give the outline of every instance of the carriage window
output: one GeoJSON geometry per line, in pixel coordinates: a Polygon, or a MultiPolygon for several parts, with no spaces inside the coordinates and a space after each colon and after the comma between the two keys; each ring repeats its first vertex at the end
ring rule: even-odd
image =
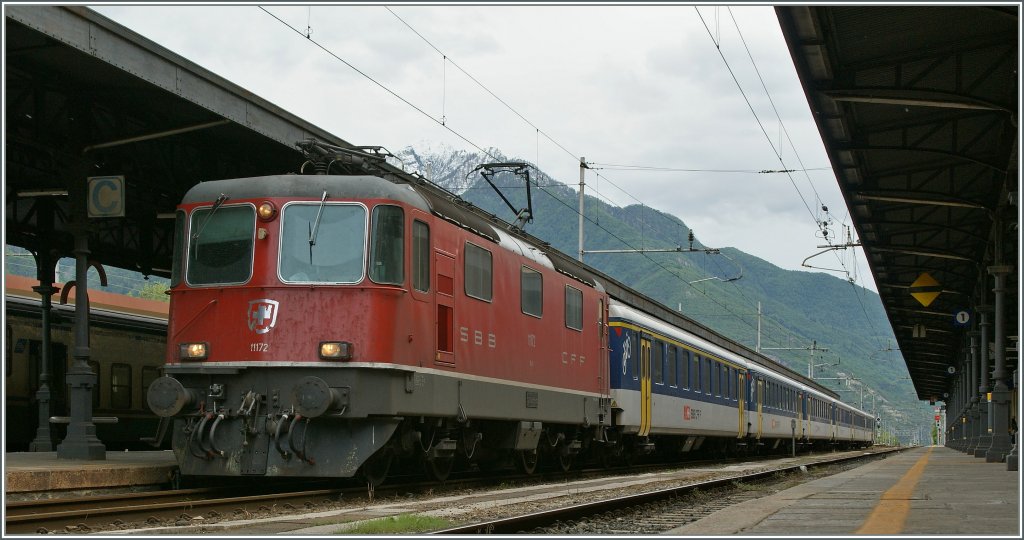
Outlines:
{"type": "Polygon", "coordinates": [[[664,385],[664,362],[663,353],[664,347],[660,342],[654,341],[652,344],[651,356],[653,380],[657,384],[664,385]]]}
{"type": "Polygon", "coordinates": [[[543,313],[543,281],[542,276],[539,272],[524,266],[521,269],[521,309],[523,313],[540,318],[543,313]]]}
{"type": "Polygon", "coordinates": [[[702,388],[708,395],[712,395],[712,365],[713,361],[709,358],[705,358],[704,367],[702,374],[702,388]]]}
{"type": "Polygon", "coordinates": [[[362,280],[365,266],[366,209],[362,205],[327,203],[322,205],[318,202],[287,205],[283,213],[281,239],[280,274],[282,281],[289,283],[356,283],[362,280]]]}
{"type": "Polygon", "coordinates": [[[701,383],[702,380],[700,372],[701,360],[701,356],[694,354],[692,357],[691,384],[691,388],[696,391],[699,392],[703,391],[703,387],[701,383]]]}
{"type": "Polygon", "coordinates": [[[729,396],[732,400],[736,400],[737,396],[737,371],[731,368],[728,370],[729,390],[729,396]]]}
{"type": "Polygon", "coordinates": [[[110,403],[112,408],[119,409],[126,409],[131,408],[131,367],[129,364],[117,363],[111,364],[110,383],[110,403]]]}
{"type": "Polygon", "coordinates": [[[583,330],[582,318],[583,308],[583,298],[582,291],[566,285],[565,290],[565,323],[566,327],[578,330],[583,330]]]}
{"type": "Polygon", "coordinates": [[[492,252],[470,243],[465,243],[465,292],[468,296],[490,302],[492,298],[492,252]]]}
{"type": "Polygon", "coordinates": [[[681,350],[680,353],[681,376],[680,385],[683,388],[690,388],[690,365],[692,362],[692,352],[687,350],[681,350]]]}
{"type": "Polygon", "coordinates": [[[678,352],[677,348],[673,346],[668,346],[667,369],[668,370],[667,377],[667,383],[671,386],[676,387],[678,384],[678,352]]]}
{"type": "Polygon", "coordinates": [[[151,384],[160,376],[158,368],[151,366],[143,366],[141,374],[141,387],[142,394],[143,396],[151,384]]]}
{"type": "Polygon", "coordinates": [[[190,230],[189,251],[186,276],[188,283],[196,285],[223,284],[237,284],[247,282],[251,275],[255,226],[255,210],[250,204],[240,206],[220,207],[214,212],[211,207],[199,209],[193,212],[190,230]]]}
{"type": "Polygon", "coordinates": [[[414,219],[412,230],[412,260],[413,287],[419,291],[426,292],[430,290],[430,260],[431,256],[430,243],[430,234],[429,227],[424,223],[414,219]]]}
{"type": "Polygon", "coordinates": [[[11,376],[13,367],[12,350],[12,325],[6,324],[5,335],[6,339],[5,344],[5,369],[7,377],[11,376]]]}
{"type": "Polygon", "coordinates": [[[401,207],[389,205],[378,205],[372,210],[371,225],[370,264],[369,274],[371,280],[377,283],[401,285],[404,281],[404,212],[401,207]]]}

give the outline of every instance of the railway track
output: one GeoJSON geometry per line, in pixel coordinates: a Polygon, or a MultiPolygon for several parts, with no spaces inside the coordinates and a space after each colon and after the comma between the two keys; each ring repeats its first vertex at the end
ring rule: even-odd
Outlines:
{"type": "Polygon", "coordinates": [[[613,498],[531,513],[453,527],[431,533],[443,535],[466,534],[522,534],[526,533],[557,534],[594,534],[595,530],[579,530],[575,527],[582,522],[604,519],[607,524],[595,526],[603,534],[657,534],[697,519],[733,504],[762,496],[767,484],[784,480],[784,476],[805,469],[849,464],[858,460],[882,458],[901,449],[880,450],[836,458],[827,458],[752,473],[733,475],[671,488],[613,498]],[[656,509],[647,506],[689,496],[704,494],[696,504],[678,505],[664,505],[656,509]],[[628,516],[633,513],[641,515],[643,520],[628,516]],[[622,528],[616,529],[616,523],[622,528]]]}
{"type": "MultiPolygon", "coordinates": [[[[346,481],[342,487],[327,487],[329,483],[322,481],[306,482],[307,489],[295,489],[295,484],[282,484],[270,487],[228,486],[68,498],[15,501],[8,501],[5,506],[5,521],[8,533],[18,534],[55,532],[86,533],[127,528],[134,525],[167,526],[195,525],[199,522],[267,515],[284,511],[312,511],[331,506],[342,500],[390,496],[399,493],[418,493],[487,487],[502,482],[537,482],[568,479],[579,479],[626,471],[647,472],[680,465],[653,464],[642,466],[576,470],[565,472],[542,472],[535,475],[472,476],[468,475],[451,479],[442,484],[396,478],[397,483],[379,486],[372,491],[354,481],[346,481]],[[308,489],[311,483],[324,489],[308,489]],[[239,497],[239,491],[247,493],[239,497]]],[[[720,463],[726,460],[689,461],[687,465],[699,466],[708,463],[720,463]]]]}
{"type": "Polygon", "coordinates": [[[5,522],[8,534],[47,533],[51,532],[81,534],[125,529],[197,526],[230,520],[260,518],[336,509],[342,502],[363,504],[375,497],[384,498],[399,495],[454,492],[461,490],[487,488],[500,484],[535,483],[581,480],[625,473],[634,474],[741,462],[736,459],[708,459],[669,464],[654,464],[629,467],[595,468],[563,472],[549,471],[531,475],[510,475],[492,476],[467,475],[453,478],[441,484],[397,476],[393,485],[385,484],[372,490],[353,481],[331,484],[319,481],[311,485],[308,481],[301,490],[291,483],[260,487],[250,486],[227,486],[74,498],[7,502],[5,522]]]}

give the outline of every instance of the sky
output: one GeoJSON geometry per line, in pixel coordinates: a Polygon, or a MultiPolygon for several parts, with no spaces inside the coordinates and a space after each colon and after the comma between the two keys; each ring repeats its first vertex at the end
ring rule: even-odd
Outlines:
{"type": "Polygon", "coordinates": [[[555,179],[575,187],[579,181],[579,159],[584,156],[594,169],[586,172],[586,192],[616,205],[643,204],[682,218],[706,247],[734,247],[789,270],[823,271],[846,280],[839,268],[849,269],[859,285],[876,290],[860,247],[826,253],[802,263],[825,245],[819,222],[827,219],[830,238],[842,240],[850,220],[772,6],[496,5],[265,5],[89,6],[98,12],[249,91],[355,145],[379,145],[396,152],[411,146],[421,152],[443,149],[499,149],[505,156],[531,161],[555,179]],[[749,171],[796,169],[790,174],[749,171]]]}

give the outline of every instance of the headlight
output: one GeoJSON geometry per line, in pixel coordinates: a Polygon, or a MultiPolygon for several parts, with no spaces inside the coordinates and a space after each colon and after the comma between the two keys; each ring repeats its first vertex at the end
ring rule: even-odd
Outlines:
{"type": "Polygon", "coordinates": [[[208,345],[204,342],[198,342],[196,343],[183,343],[179,345],[179,360],[205,360],[208,356],[208,345]]]}
{"type": "Polygon", "coordinates": [[[261,220],[266,222],[271,220],[275,217],[276,213],[276,207],[270,201],[265,201],[258,206],[257,211],[258,215],[261,220]]]}
{"type": "Polygon", "coordinates": [[[353,354],[353,348],[351,343],[348,342],[326,341],[319,344],[319,358],[327,360],[348,360],[352,358],[353,354]]]}

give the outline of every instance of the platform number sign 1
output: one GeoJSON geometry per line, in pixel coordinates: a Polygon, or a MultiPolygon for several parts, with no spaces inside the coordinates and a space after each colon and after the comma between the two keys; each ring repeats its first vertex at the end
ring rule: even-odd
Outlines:
{"type": "Polygon", "coordinates": [[[954,326],[961,327],[965,327],[969,324],[971,319],[971,315],[969,311],[965,309],[961,309],[953,312],[953,322],[954,326]]]}

